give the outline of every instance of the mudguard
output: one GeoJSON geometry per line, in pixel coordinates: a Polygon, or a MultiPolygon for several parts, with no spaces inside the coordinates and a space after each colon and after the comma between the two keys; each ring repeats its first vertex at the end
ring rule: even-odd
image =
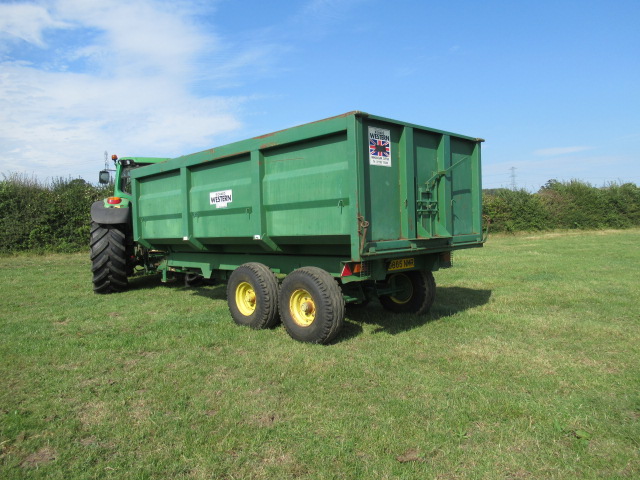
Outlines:
{"type": "Polygon", "coordinates": [[[105,208],[103,199],[93,203],[91,207],[91,217],[94,222],[101,224],[129,224],[131,217],[131,208],[105,208]]]}

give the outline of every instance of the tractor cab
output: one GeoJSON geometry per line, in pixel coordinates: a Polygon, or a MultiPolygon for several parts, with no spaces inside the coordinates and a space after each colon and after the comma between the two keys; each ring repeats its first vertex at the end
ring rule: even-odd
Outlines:
{"type": "Polygon", "coordinates": [[[133,169],[169,160],[169,158],[147,157],[130,157],[120,158],[116,155],[111,155],[116,169],[111,169],[105,168],[99,172],[99,184],[108,184],[112,182],[111,173],[115,172],[114,181],[114,197],[123,197],[131,202],[131,182],[130,173],[133,169]]]}

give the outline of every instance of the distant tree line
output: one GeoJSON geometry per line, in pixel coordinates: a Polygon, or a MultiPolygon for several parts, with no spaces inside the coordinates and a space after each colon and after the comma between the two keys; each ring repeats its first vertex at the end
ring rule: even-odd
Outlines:
{"type": "MultiPolygon", "coordinates": [[[[48,252],[72,252],[87,249],[90,229],[90,207],[93,202],[109,195],[113,186],[94,186],[81,179],[56,179],[45,184],[34,178],[18,174],[4,175],[0,183],[0,253],[25,251],[48,252]]],[[[603,187],[596,187],[580,181],[561,182],[552,179],[535,194],[524,190],[497,189],[483,191],[483,214],[492,232],[538,231],[560,229],[586,229],[627,228],[640,226],[640,188],[633,183],[613,184],[603,187]]]]}
{"type": "Polygon", "coordinates": [[[576,180],[565,182],[550,180],[537,193],[531,193],[525,190],[498,189],[485,191],[483,197],[483,215],[490,223],[490,231],[497,232],[538,231],[558,229],[599,229],[612,228],[619,229],[640,226],[640,188],[633,183],[617,184],[613,183],[603,187],[598,187],[576,180]]]}

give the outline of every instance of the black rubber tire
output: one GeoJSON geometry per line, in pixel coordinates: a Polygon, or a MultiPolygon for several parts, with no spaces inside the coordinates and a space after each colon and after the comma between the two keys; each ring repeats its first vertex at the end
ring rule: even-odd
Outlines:
{"type": "Polygon", "coordinates": [[[255,329],[262,329],[274,327],[279,322],[278,311],[278,281],[274,273],[265,265],[258,263],[246,263],[234,270],[229,279],[227,286],[227,301],[232,318],[237,324],[255,329]],[[238,289],[247,289],[246,283],[250,286],[254,296],[254,305],[250,314],[246,305],[238,302],[238,289]]]}
{"type": "Polygon", "coordinates": [[[335,337],[342,327],[345,313],[345,304],[341,289],[336,281],[328,272],[316,267],[303,267],[292,272],[284,280],[281,287],[279,296],[280,314],[284,326],[288,333],[293,339],[303,342],[322,344],[328,343],[335,337]],[[308,296],[313,309],[306,325],[296,320],[296,315],[293,304],[296,296],[300,296],[300,292],[305,292],[308,296]]]}
{"type": "Polygon", "coordinates": [[[421,271],[415,270],[413,271],[403,272],[392,274],[387,277],[387,283],[400,280],[410,286],[405,296],[384,295],[379,297],[381,305],[387,310],[397,313],[406,313],[423,314],[429,311],[435,299],[436,284],[433,275],[431,271],[421,271]]]}
{"type": "Polygon", "coordinates": [[[90,257],[92,262],[93,282],[94,293],[103,294],[126,291],[128,287],[127,273],[128,269],[127,265],[126,238],[123,227],[119,225],[105,225],[92,222],[91,226],[90,249],[90,257]]]}

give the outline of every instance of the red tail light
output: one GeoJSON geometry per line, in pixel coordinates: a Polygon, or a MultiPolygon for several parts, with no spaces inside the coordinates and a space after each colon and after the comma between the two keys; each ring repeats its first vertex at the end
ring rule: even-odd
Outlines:
{"type": "Polygon", "coordinates": [[[352,264],[346,263],[343,268],[342,272],[341,273],[341,277],[351,276],[352,275],[360,273],[362,270],[362,263],[354,263],[352,264]]]}

